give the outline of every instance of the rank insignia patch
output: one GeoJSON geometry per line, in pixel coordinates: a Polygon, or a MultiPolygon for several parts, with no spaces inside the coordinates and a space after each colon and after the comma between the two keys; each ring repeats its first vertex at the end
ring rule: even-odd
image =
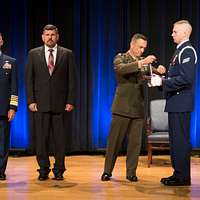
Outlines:
{"type": "Polygon", "coordinates": [[[190,57],[186,58],[182,61],[182,63],[186,63],[190,61],[190,57]]]}

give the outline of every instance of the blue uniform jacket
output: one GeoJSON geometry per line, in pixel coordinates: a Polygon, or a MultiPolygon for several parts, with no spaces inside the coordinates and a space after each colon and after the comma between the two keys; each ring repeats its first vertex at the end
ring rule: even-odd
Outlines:
{"type": "Polygon", "coordinates": [[[195,65],[197,61],[196,51],[195,50],[192,46],[189,41],[185,41],[178,49],[177,48],[172,59],[168,72],[168,78],[163,80],[163,88],[166,93],[166,104],[165,111],[168,112],[190,112],[193,110],[194,104],[194,94],[195,72],[195,65]]]}
{"type": "Polygon", "coordinates": [[[10,109],[14,109],[15,111],[17,110],[18,102],[18,89],[17,72],[15,62],[17,60],[2,53],[1,52],[0,59],[0,116],[7,116],[9,108],[10,109]]]}

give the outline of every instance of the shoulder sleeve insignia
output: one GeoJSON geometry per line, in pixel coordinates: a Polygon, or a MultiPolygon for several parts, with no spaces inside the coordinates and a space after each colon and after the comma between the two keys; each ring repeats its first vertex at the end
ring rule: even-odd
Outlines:
{"type": "Polygon", "coordinates": [[[183,59],[182,64],[186,63],[190,61],[190,57],[183,59]]]}

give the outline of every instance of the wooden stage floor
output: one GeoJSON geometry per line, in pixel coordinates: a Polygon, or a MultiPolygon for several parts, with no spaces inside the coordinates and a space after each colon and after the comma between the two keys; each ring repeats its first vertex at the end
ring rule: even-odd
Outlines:
{"type": "MultiPolygon", "coordinates": [[[[108,182],[101,182],[100,177],[102,173],[104,161],[104,156],[97,156],[66,156],[66,162],[67,170],[65,174],[65,181],[58,181],[52,180],[53,174],[50,172],[50,179],[42,182],[37,180],[38,173],[36,171],[37,165],[34,156],[28,157],[19,157],[17,158],[9,157],[9,160],[7,170],[7,181],[0,181],[0,200],[60,200],[64,199],[71,200],[107,200],[116,199],[125,200],[129,199],[140,200],[200,200],[200,158],[192,157],[192,186],[167,187],[159,183],[161,177],[169,176],[172,172],[169,161],[169,156],[154,156],[153,158],[154,164],[149,168],[147,168],[147,157],[141,155],[137,172],[139,182],[131,183],[125,179],[125,162],[126,158],[123,156],[119,156],[113,173],[112,181],[108,182]]],[[[50,159],[53,163],[53,158],[50,159]]]]}

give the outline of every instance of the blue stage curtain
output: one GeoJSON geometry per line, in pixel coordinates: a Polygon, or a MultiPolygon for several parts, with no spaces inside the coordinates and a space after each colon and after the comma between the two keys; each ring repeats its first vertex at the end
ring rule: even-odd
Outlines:
{"type": "Polygon", "coordinates": [[[19,105],[17,113],[15,118],[11,126],[11,134],[10,147],[14,149],[27,149],[29,146],[29,133],[28,118],[26,101],[25,96],[25,91],[24,74],[27,56],[27,36],[28,38],[27,31],[27,1],[23,0],[19,2],[17,1],[12,1],[12,5],[10,8],[10,16],[12,16],[10,20],[11,25],[10,27],[9,36],[8,40],[10,41],[9,45],[9,51],[12,56],[17,59],[18,74],[19,86],[19,105]]]}
{"type": "MultiPolygon", "coordinates": [[[[193,3],[192,1],[189,7],[190,13],[190,20],[193,26],[193,31],[192,35],[194,36],[195,35],[193,42],[197,51],[198,60],[196,68],[196,78],[195,97],[195,108],[193,114],[192,112],[191,121],[191,139],[192,147],[195,148],[200,148],[200,121],[199,123],[200,119],[200,14],[199,10],[200,6],[200,2],[198,1],[194,1],[193,3]],[[192,9],[192,8],[196,11],[195,13],[192,9]]],[[[185,6],[188,8],[188,5],[185,6]]]]}
{"type": "Polygon", "coordinates": [[[113,68],[113,59],[116,54],[124,51],[124,43],[126,43],[126,47],[130,42],[126,41],[127,35],[127,12],[126,0],[121,5],[119,0],[117,5],[115,0],[109,1],[104,0],[100,1],[94,1],[90,0],[90,15],[89,22],[90,26],[89,31],[89,38],[88,42],[90,67],[88,77],[90,89],[90,97],[89,102],[90,106],[89,113],[89,121],[93,122],[89,126],[90,131],[92,134],[91,140],[93,149],[101,148],[105,148],[107,140],[111,118],[111,111],[110,111],[114,94],[116,84],[115,80],[115,76],[113,68]]]}
{"type": "MultiPolygon", "coordinates": [[[[191,139],[192,147],[195,148],[200,148],[200,125],[199,121],[200,117],[200,102],[199,104],[200,98],[200,66],[199,68],[200,64],[199,60],[197,64],[196,75],[196,80],[195,97],[195,107],[194,111],[191,116],[191,139]]],[[[200,52],[198,52],[198,55],[200,55],[200,52]]],[[[199,58],[200,60],[200,57],[199,58]]]]}
{"type": "MultiPolygon", "coordinates": [[[[66,130],[68,151],[91,151],[105,148],[110,127],[111,115],[110,109],[115,91],[116,81],[113,66],[113,58],[117,53],[124,52],[128,49],[130,40],[133,33],[140,32],[148,36],[149,42],[148,53],[153,53],[158,57],[161,62],[167,66],[175,47],[171,38],[171,33],[173,22],[182,19],[187,19],[193,24],[192,42],[197,50],[200,59],[199,41],[200,27],[199,1],[177,0],[171,2],[155,0],[153,2],[146,0],[71,0],[67,1],[63,0],[56,1],[52,0],[45,0],[40,2],[40,4],[26,0],[9,0],[5,1],[1,1],[0,24],[0,29],[5,39],[4,52],[16,58],[19,71],[19,108],[16,117],[12,123],[10,148],[21,149],[26,149],[30,147],[30,132],[28,115],[25,97],[24,71],[27,60],[27,53],[29,49],[37,46],[42,45],[41,36],[42,29],[45,24],[50,23],[57,25],[60,31],[60,40],[59,44],[73,50],[77,64],[76,75],[77,73],[77,93],[76,108],[73,112],[71,126],[66,130]]],[[[198,61],[196,79],[195,109],[192,114],[191,127],[191,140],[193,148],[200,148],[200,127],[199,123],[200,115],[200,70],[198,61]]]]}
{"type": "MultiPolygon", "coordinates": [[[[74,40],[75,49],[80,53],[79,47],[82,53],[80,56],[85,55],[83,59],[85,69],[88,73],[86,79],[88,82],[84,84],[87,88],[89,86],[87,102],[89,106],[87,112],[88,131],[91,137],[89,142],[91,149],[105,148],[108,135],[111,117],[110,109],[116,85],[112,61],[117,52],[125,52],[129,47],[129,42],[133,33],[140,32],[148,36],[149,40],[149,48],[148,52],[158,55],[158,59],[167,66],[174,50],[175,46],[171,37],[171,33],[174,22],[180,19],[188,19],[194,27],[195,32],[193,32],[192,41],[197,49],[199,30],[197,31],[200,17],[198,13],[199,3],[196,1],[188,3],[187,1],[179,0],[173,2],[161,1],[155,0],[154,4],[146,0],[138,1],[106,1],[102,0],[92,1],[85,1],[81,6],[81,1],[77,0],[74,5],[76,11],[74,17],[74,21],[75,27],[79,26],[79,29],[75,29],[76,36],[74,40]],[[85,50],[80,44],[80,40],[83,28],[85,30],[86,38],[85,50]],[[86,17],[87,23],[79,25],[85,21],[82,19],[77,20],[77,16],[81,18],[86,17]],[[80,5],[85,11],[78,10],[77,9],[80,5]],[[129,20],[133,17],[132,24],[129,20]],[[169,11],[171,15],[168,19],[169,11]],[[194,12],[195,7],[196,11],[194,12]]],[[[200,127],[197,122],[199,118],[199,103],[198,103],[200,87],[198,83],[200,78],[200,71],[197,64],[197,72],[195,109],[192,114],[191,129],[191,141],[193,147],[200,147],[199,133],[200,127]]]]}
{"type": "Polygon", "coordinates": [[[1,1],[0,25],[1,31],[3,35],[4,41],[3,52],[17,59],[16,63],[18,68],[19,90],[19,105],[17,113],[15,118],[11,124],[11,134],[10,147],[14,149],[27,149],[29,146],[29,134],[28,121],[27,108],[25,98],[24,74],[24,71],[27,55],[27,1],[25,0],[16,1],[12,0],[13,1],[1,1]]]}
{"type": "MultiPolygon", "coordinates": [[[[78,64],[78,70],[77,68],[78,75],[77,80],[78,88],[77,86],[79,99],[77,99],[77,105],[79,113],[75,113],[74,123],[76,123],[73,134],[76,135],[84,134],[87,139],[84,145],[87,145],[87,150],[95,150],[107,147],[106,146],[111,118],[111,114],[110,110],[115,90],[116,84],[115,76],[113,68],[113,59],[116,54],[120,52],[124,52],[127,48],[129,41],[127,41],[127,30],[128,22],[127,1],[121,1],[109,0],[111,1],[102,0],[92,1],[94,0],[86,1],[76,0],[74,3],[74,17],[73,21],[74,25],[74,33],[73,48],[78,64]],[[77,124],[79,124],[79,129],[77,129],[77,124]]],[[[79,143],[83,145],[83,140],[79,143]]]]}

